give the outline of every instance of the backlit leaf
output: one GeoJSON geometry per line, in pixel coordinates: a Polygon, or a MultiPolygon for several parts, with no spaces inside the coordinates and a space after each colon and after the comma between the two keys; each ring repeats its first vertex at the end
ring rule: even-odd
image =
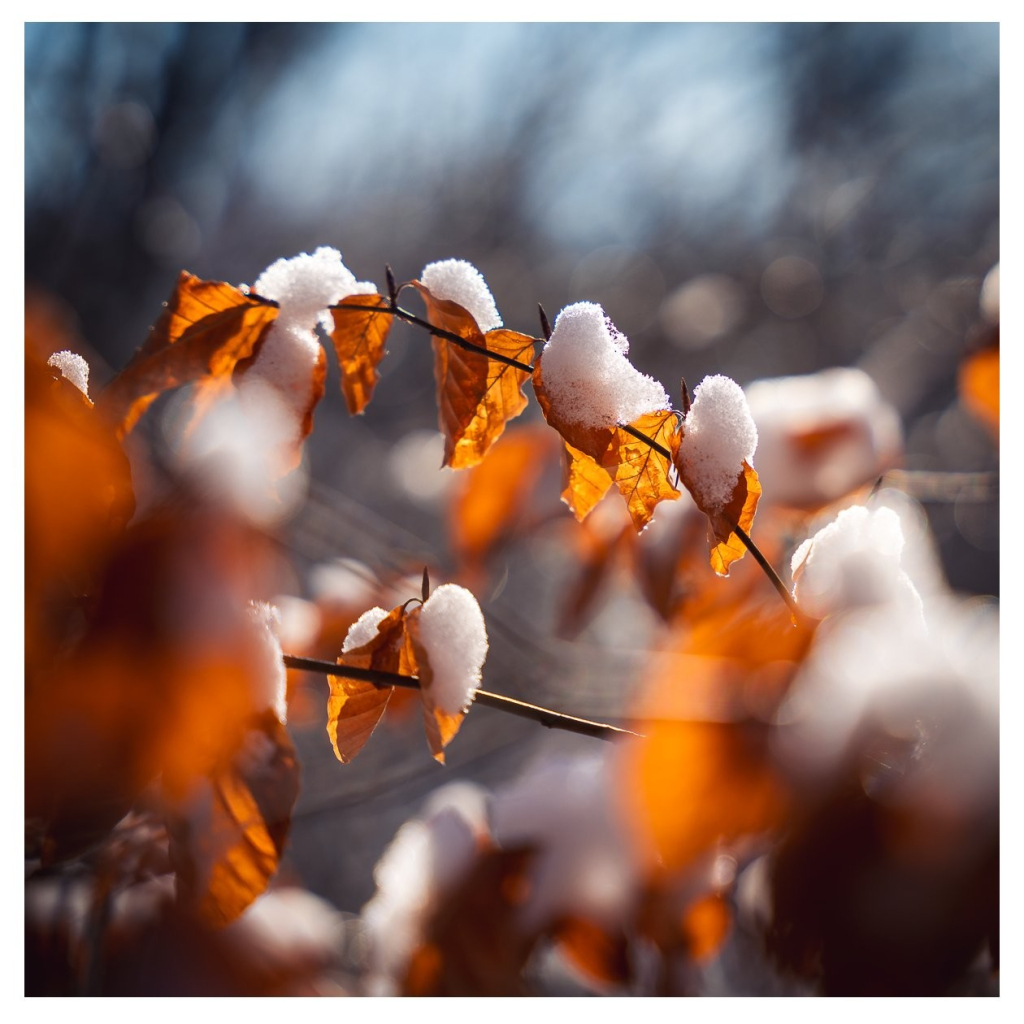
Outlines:
{"type": "Polygon", "coordinates": [[[207,403],[230,384],[231,375],[237,363],[251,355],[255,346],[278,314],[278,306],[250,296],[226,282],[206,281],[183,271],[172,295],[146,341],[129,364],[100,397],[98,404],[117,426],[118,436],[123,437],[129,433],[151,403],[166,390],[197,382],[196,403],[207,403]]]}
{"type": "Polygon", "coordinates": [[[369,294],[352,296],[345,299],[343,305],[375,307],[367,310],[332,307],[331,312],[334,324],[331,335],[341,371],[341,386],[350,415],[360,414],[370,401],[379,378],[377,368],[384,356],[386,343],[393,321],[392,314],[374,311],[388,307],[389,301],[385,296],[369,294]]]}
{"type": "Polygon", "coordinates": [[[568,448],[563,498],[581,522],[614,481],[625,500],[635,527],[639,532],[649,523],[659,501],[678,498],[679,492],[670,482],[669,475],[679,442],[679,429],[676,414],[669,409],[646,413],[631,424],[608,427],[589,427],[565,421],[551,404],[543,382],[542,359],[538,357],[533,376],[534,389],[547,422],[561,434],[568,448]],[[672,455],[668,458],[652,446],[657,444],[672,455]]]}
{"type": "MultiPolygon", "coordinates": [[[[360,751],[378,724],[395,687],[378,687],[368,682],[339,675],[327,678],[331,689],[327,707],[328,718],[327,731],[336,755],[342,763],[349,763],[360,751]]],[[[410,675],[416,675],[416,666],[406,633],[408,621],[404,605],[393,609],[379,625],[377,633],[369,642],[337,657],[339,665],[410,675]]]]}
{"type": "MultiPolygon", "coordinates": [[[[434,335],[435,369],[440,428],[445,440],[444,465],[457,469],[474,466],[482,460],[507,423],[525,409],[528,401],[521,387],[531,375],[528,371],[488,357],[482,352],[465,349],[449,339],[434,335]]],[[[454,301],[434,297],[424,285],[415,281],[411,284],[419,291],[427,307],[427,319],[434,326],[457,335],[473,345],[528,365],[532,359],[534,338],[501,328],[482,333],[470,313],[454,301]]]]}
{"type": "Polygon", "coordinates": [[[449,529],[452,547],[462,562],[469,566],[478,566],[498,544],[512,533],[521,517],[537,482],[547,466],[558,454],[558,438],[552,431],[542,424],[527,424],[505,434],[482,462],[460,477],[460,487],[449,509],[449,529]]]}
{"type": "Polygon", "coordinates": [[[218,926],[235,920],[266,888],[277,869],[290,828],[292,810],[299,791],[299,766],[287,732],[270,712],[247,735],[237,755],[196,784],[184,800],[175,801],[169,824],[171,858],[176,870],[178,899],[195,909],[205,922],[218,926]]]}
{"type": "Polygon", "coordinates": [[[710,557],[712,569],[720,576],[728,575],[730,565],[745,555],[747,549],[734,528],[738,525],[749,535],[762,490],[757,474],[753,467],[744,461],[742,472],[739,476],[730,502],[724,509],[708,514],[710,529],[714,539],[710,557]]]}

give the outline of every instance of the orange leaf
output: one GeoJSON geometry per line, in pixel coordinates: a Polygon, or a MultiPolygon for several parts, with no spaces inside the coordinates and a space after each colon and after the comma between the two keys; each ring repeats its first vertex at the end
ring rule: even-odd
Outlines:
{"type": "Polygon", "coordinates": [[[1000,396],[999,392],[1000,370],[999,346],[997,342],[975,352],[962,363],[959,372],[959,388],[961,399],[969,411],[982,422],[997,441],[999,433],[1000,396]]]}
{"type": "Polygon", "coordinates": [[[561,920],[555,928],[554,937],[568,960],[589,978],[606,985],[625,986],[633,978],[627,938],[621,930],[611,932],[593,921],[580,917],[572,916],[561,920]]]}
{"type": "MultiPolygon", "coordinates": [[[[327,707],[328,716],[327,731],[338,760],[348,764],[360,751],[378,724],[395,687],[378,687],[369,682],[333,675],[327,677],[331,690],[327,707]]],[[[394,609],[379,623],[377,634],[365,644],[339,656],[338,665],[411,675],[416,675],[416,665],[406,638],[407,618],[404,605],[394,609]]]]}
{"type": "Polygon", "coordinates": [[[669,474],[679,443],[679,430],[676,415],[670,409],[647,413],[631,424],[606,427],[589,427],[564,421],[552,406],[543,382],[541,359],[537,359],[533,377],[534,389],[547,422],[559,432],[566,443],[568,457],[563,498],[581,522],[614,481],[625,500],[635,527],[639,533],[650,521],[659,501],[678,498],[679,492],[669,481],[669,474]],[[626,427],[630,428],[671,453],[672,459],[660,453],[647,441],[632,434],[626,427]]]}
{"type": "MultiPolygon", "coordinates": [[[[377,367],[384,356],[386,343],[393,321],[392,315],[372,310],[331,307],[334,326],[331,335],[341,370],[341,386],[350,415],[360,414],[369,403],[379,378],[377,367]]],[[[383,309],[389,306],[387,297],[376,294],[350,296],[344,300],[344,306],[359,305],[383,309]]]]}
{"type": "Polygon", "coordinates": [[[715,573],[721,576],[727,576],[731,564],[744,556],[747,549],[736,532],[736,524],[749,535],[762,490],[756,471],[744,460],[742,471],[739,475],[729,504],[719,511],[708,512],[709,525],[715,541],[711,549],[710,562],[715,573]]]}
{"type": "MultiPolygon", "coordinates": [[[[521,387],[531,375],[528,371],[489,357],[482,352],[463,348],[449,339],[433,335],[440,429],[445,439],[444,465],[457,469],[472,467],[482,461],[489,448],[502,433],[507,422],[520,414],[528,403],[521,387]]],[[[477,347],[526,364],[532,359],[533,338],[500,327],[483,334],[470,313],[454,301],[435,298],[421,282],[413,281],[427,306],[427,318],[431,325],[454,334],[477,347]]]]}
{"type": "Polygon", "coordinates": [[[696,900],[687,907],[683,915],[682,928],[690,954],[695,960],[706,960],[715,954],[727,937],[731,921],[729,908],[724,899],[716,894],[709,894],[696,900]]]}
{"type": "Polygon", "coordinates": [[[194,908],[208,924],[223,925],[235,920],[267,887],[278,866],[289,831],[292,810],[299,791],[299,767],[288,734],[272,714],[263,715],[258,728],[251,730],[237,755],[195,786],[184,801],[175,804],[169,823],[172,861],[176,867],[178,899],[194,908]]]}
{"type": "Polygon", "coordinates": [[[464,711],[451,715],[441,710],[435,703],[432,688],[434,676],[426,650],[419,637],[419,618],[420,608],[416,608],[409,614],[407,622],[408,635],[414,652],[418,670],[425,728],[428,744],[433,757],[441,764],[445,763],[444,749],[458,731],[465,717],[464,711]]]}
{"type": "Polygon", "coordinates": [[[122,438],[130,432],[151,403],[164,391],[198,381],[196,400],[208,401],[229,384],[236,363],[251,355],[255,346],[278,314],[278,305],[254,298],[225,282],[205,281],[182,270],[174,292],[146,341],[129,364],[100,397],[99,405],[117,426],[118,436],[122,438]]]}
{"type": "Polygon", "coordinates": [[[613,483],[612,475],[588,455],[565,442],[564,448],[562,500],[568,505],[578,522],[582,522],[604,496],[613,483]]]}
{"type": "Polygon", "coordinates": [[[528,424],[506,434],[493,448],[487,458],[461,477],[462,486],[449,508],[449,529],[452,547],[462,562],[475,566],[482,562],[497,544],[513,531],[536,484],[551,457],[556,453],[557,437],[543,424],[528,424]]]}

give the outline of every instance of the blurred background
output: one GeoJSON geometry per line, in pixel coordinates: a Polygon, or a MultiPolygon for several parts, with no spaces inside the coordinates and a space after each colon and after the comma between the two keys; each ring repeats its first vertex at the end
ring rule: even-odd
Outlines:
{"type": "MultiPolygon", "coordinates": [[[[998,450],[956,396],[958,365],[986,327],[979,306],[983,279],[999,258],[998,26],[965,24],[695,25],[563,24],[28,24],[25,37],[26,281],[29,302],[55,319],[92,367],[93,395],[130,359],[184,267],[204,278],[250,283],[276,258],[334,245],[356,277],[384,287],[385,262],[405,282],[434,259],[466,258],[483,272],[507,327],[539,335],[538,302],[551,318],[570,301],[597,300],[630,341],[632,362],[677,394],[678,382],[723,372],[741,383],[844,365],[865,369],[902,418],[906,469],[966,472],[997,470],[998,450]]],[[[292,572],[279,590],[309,604],[367,607],[383,580],[417,576],[426,562],[440,581],[454,566],[446,515],[456,484],[440,464],[430,344],[422,331],[396,324],[374,403],[357,419],[346,415],[333,356],[298,498],[275,530],[292,572]]],[[[322,679],[311,678],[309,708],[292,716],[305,776],[285,875],[354,913],[373,892],[372,865],[397,827],[435,785],[455,776],[491,782],[512,777],[541,742],[574,750],[588,744],[477,708],[452,746],[446,773],[430,762],[415,720],[371,742],[354,765],[338,765],[322,732],[322,679]]],[[[574,643],[551,630],[568,577],[551,535],[538,535],[493,570],[480,594],[493,638],[485,686],[593,718],[622,712],[632,668],[652,636],[651,614],[611,595],[574,643]]],[[[952,589],[998,595],[998,494],[985,497],[924,502],[952,589]]],[[[159,451],[161,414],[175,398],[158,403],[144,427],[159,451]]],[[[155,476],[135,481],[141,499],[160,488],[155,476]]],[[[522,422],[540,417],[534,402],[522,422]]]]}

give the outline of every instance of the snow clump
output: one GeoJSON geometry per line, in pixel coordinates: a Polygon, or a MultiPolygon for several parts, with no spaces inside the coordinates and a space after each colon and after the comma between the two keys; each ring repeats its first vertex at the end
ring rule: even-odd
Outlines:
{"type": "Polygon", "coordinates": [[[579,302],[563,308],[556,319],[552,333],[542,352],[543,384],[553,409],[563,421],[585,427],[610,427],[620,424],[630,424],[644,414],[670,408],[670,400],[661,383],[637,370],[628,360],[629,343],[627,338],[617,330],[600,305],[589,302],[579,302]]]}
{"type": "Polygon", "coordinates": [[[88,364],[82,356],[68,350],[64,350],[52,354],[47,361],[47,365],[58,369],[64,378],[76,387],[87,399],[90,368],[88,364]]]}
{"type": "Polygon", "coordinates": [[[252,290],[261,297],[277,301],[280,309],[247,376],[262,379],[274,385],[293,409],[300,422],[311,403],[314,370],[323,352],[314,330],[318,324],[330,331],[333,323],[328,307],[353,295],[377,294],[376,286],[369,282],[359,282],[344,264],[339,250],[321,246],[311,255],[302,253],[290,259],[281,258],[266,268],[256,281],[252,290]]]}
{"type": "Polygon", "coordinates": [[[365,611],[349,628],[342,647],[342,654],[363,646],[370,641],[377,635],[379,625],[387,616],[389,612],[378,606],[365,611]]]}
{"type": "Polygon", "coordinates": [[[460,305],[471,314],[482,333],[502,326],[502,320],[498,312],[492,295],[482,275],[471,263],[457,259],[450,259],[427,264],[421,274],[419,279],[435,298],[452,301],[460,305]]]}
{"type": "Polygon", "coordinates": [[[466,710],[473,699],[481,681],[481,669],[488,650],[488,640],[483,616],[477,601],[469,590],[454,584],[444,584],[436,589],[424,604],[419,617],[419,638],[425,650],[433,675],[431,692],[439,709],[446,714],[455,715],[466,710]]]}
{"type": "Polygon", "coordinates": [[[722,374],[705,378],[695,389],[692,405],[683,422],[683,436],[679,451],[680,468],[687,485],[703,509],[722,509],[729,503],[744,461],[751,465],[758,441],[758,433],[742,390],[736,382],[722,374]]]}
{"type": "Polygon", "coordinates": [[[287,719],[286,676],[282,650],[278,635],[281,619],[278,609],[272,604],[262,601],[252,601],[249,606],[249,616],[255,630],[259,671],[253,677],[258,680],[259,696],[274,712],[280,723],[285,724],[287,719]]]}
{"type": "Polygon", "coordinates": [[[840,511],[835,519],[798,547],[793,556],[791,565],[794,582],[794,597],[805,612],[818,618],[860,607],[892,603],[900,604],[921,614],[921,598],[906,572],[900,566],[904,538],[898,513],[885,507],[870,511],[861,505],[840,511]]]}

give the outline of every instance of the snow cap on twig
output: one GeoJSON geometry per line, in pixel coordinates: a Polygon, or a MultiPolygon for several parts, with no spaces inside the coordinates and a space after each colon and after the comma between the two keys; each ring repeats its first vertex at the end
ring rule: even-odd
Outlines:
{"type": "Polygon", "coordinates": [[[472,264],[457,258],[431,263],[425,266],[420,276],[420,280],[435,298],[456,302],[471,314],[482,333],[502,326],[502,320],[498,312],[492,295],[482,275],[472,264]]]}

